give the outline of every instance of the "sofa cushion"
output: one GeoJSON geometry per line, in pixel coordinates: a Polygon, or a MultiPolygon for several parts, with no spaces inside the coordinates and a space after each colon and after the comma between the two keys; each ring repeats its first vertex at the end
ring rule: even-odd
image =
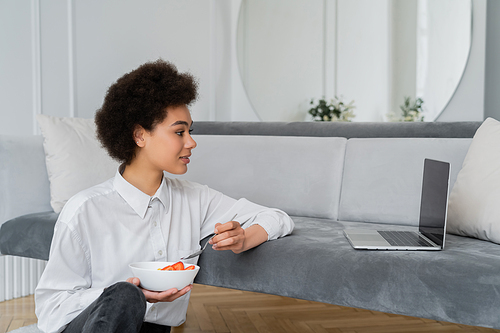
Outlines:
{"type": "Polygon", "coordinates": [[[201,268],[194,282],[204,284],[273,294],[340,305],[473,325],[500,327],[498,312],[500,301],[497,292],[500,288],[500,245],[448,234],[445,249],[441,251],[372,251],[354,250],[343,235],[343,229],[348,228],[413,230],[411,227],[382,224],[328,221],[302,217],[292,217],[296,225],[292,235],[262,244],[256,248],[240,254],[235,254],[230,251],[214,251],[210,247],[201,255],[198,263],[201,268]]]}
{"type": "Polygon", "coordinates": [[[49,185],[45,163],[45,156],[43,150],[43,140],[42,136],[12,136],[0,135],[0,225],[4,222],[12,218],[25,214],[51,210],[49,195],[49,185]]]}
{"type": "Polygon", "coordinates": [[[408,225],[418,225],[424,157],[449,162],[451,163],[450,189],[452,188],[472,139],[397,138],[350,139],[347,144],[339,216],[340,220],[385,223],[408,225]]]}
{"type": "Polygon", "coordinates": [[[473,139],[454,187],[450,195],[448,218],[448,230],[453,233],[500,243],[500,126],[500,122],[491,118],[487,118],[478,130],[473,139]]]}
{"type": "Polygon", "coordinates": [[[101,146],[95,135],[95,125],[93,119],[71,118],[62,118],[44,115],[37,115],[37,119],[44,138],[44,147],[50,188],[51,206],[55,212],[60,212],[67,200],[80,191],[102,182],[114,176],[119,162],[114,161],[101,146]]]}
{"type": "Polygon", "coordinates": [[[259,136],[198,135],[194,137],[198,144],[194,151],[186,174],[180,177],[204,184],[234,198],[244,198],[262,205],[281,209],[290,214],[337,219],[346,138],[283,137],[259,136]]]}
{"type": "Polygon", "coordinates": [[[0,251],[2,254],[33,258],[37,259],[48,260],[51,243],[55,224],[59,214],[49,210],[48,212],[36,213],[24,215],[10,220],[4,223],[0,229],[0,251]]]}

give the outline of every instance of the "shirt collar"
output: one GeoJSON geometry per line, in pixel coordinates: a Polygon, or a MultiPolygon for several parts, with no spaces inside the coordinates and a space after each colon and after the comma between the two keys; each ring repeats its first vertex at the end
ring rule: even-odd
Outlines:
{"type": "Polygon", "coordinates": [[[125,180],[120,172],[123,168],[121,165],[117,170],[114,180],[113,184],[115,188],[120,195],[143,220],[145,216],[150,202],[156,198],[158,198],[165,208],[165,210],[168,206],[168,202],[167,187],[165,177],[163,177],[160,186],[156,192],[152,197],[146,194],[125,180]]]}

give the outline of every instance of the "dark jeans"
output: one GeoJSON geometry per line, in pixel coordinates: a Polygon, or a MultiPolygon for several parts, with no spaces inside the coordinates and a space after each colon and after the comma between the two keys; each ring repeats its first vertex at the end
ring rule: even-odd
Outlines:
{"type": "Polygon", "coordinates": [[[144,317],[146,310],[146,300],[141,290],[133,284],[126,282],[119,282],[105,289],[98,299],[91,304],[71,322],[63,332],[66,333],[110,333],[114,332],[119,333],[166,333],[170,332],[170,326],[165,326],[151,323],[143,322],[144,317]]]}

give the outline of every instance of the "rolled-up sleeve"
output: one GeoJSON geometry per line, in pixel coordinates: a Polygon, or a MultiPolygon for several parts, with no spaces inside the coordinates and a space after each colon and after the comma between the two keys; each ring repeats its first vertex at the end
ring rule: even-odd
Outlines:
{"type": "Polygon", "coordinates": [[[258,213],[253,222],[248,225],[257,224],[264,228],[268,235],[268,240],[272,240],[289,235],[293,231],[294,227],[294,223],[292,219],[284,212],[278,209],[266,209],[265,211],[258,213]]]}

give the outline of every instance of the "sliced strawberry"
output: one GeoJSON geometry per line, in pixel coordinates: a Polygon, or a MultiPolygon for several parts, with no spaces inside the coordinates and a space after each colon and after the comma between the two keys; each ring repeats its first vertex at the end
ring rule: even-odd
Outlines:
{"type": "Polygon", "coordinates": [[[194,270],[195,268],[195,266],[193,265],[186,267],[185,270],[194,270]]]}
{"type": "Polygon", "coordinates": [[[175,263],[171,266],[175,269],[173,270],[184,270],[184,264],[180,261],[175,263]]]}

